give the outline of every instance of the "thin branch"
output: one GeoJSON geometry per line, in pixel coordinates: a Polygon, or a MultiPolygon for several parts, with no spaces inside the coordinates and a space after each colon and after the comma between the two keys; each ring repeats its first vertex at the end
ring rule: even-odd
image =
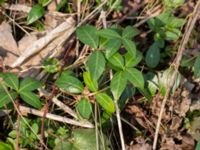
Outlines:
{"type": "MultiPolygon", "coordinates": [[[[49,113],[47,113],[46,116],[46,118],[57,121],[73,125],[87,128],[94,128],[94,125],[92,123],[86,122],[81,122],[71,119],[57,115],[49,113]]],[[[35,109],[23,106],[19,106],[19,110],[23,113],[21,114],[31,114],[42,117],[43,116],[43,112],[35,109]]]]}
{"type": "Polygon", "coordinates": [[[187,26],[183,37],[180,45],[178,51],[177,55],[175,59],[174,67],[174,71],[171,77],[169,85],[167,89],[167,91],[162,103],[161,108],[158,119],[156,127],[156,129],[153,144],[153,150],[156,150],[157,143],[159,131],[163,114],[164,112],[165,105],[170,94],[172,88],[176,79],[177,74],[180,63],[181,57],[182,59],[183,52],[188,41],[193,28],[195,24],[200,11],[200,0],[198,0],[198,1],[194,9],[193,13],[190,18],[187,24],[187,26]]]}

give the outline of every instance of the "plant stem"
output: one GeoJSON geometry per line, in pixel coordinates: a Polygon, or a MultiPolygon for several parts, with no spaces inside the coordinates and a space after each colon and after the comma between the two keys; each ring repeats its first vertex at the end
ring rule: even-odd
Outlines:
{"type": "Polygon", "coordinates": [[[125,145],[123,133],[122,129],[122,125],[120,115],[120,110],[118,106],[117,100],[115,100],[116,114],[118,126],[120,138],[122,150],[125,150],[125,145]]]}

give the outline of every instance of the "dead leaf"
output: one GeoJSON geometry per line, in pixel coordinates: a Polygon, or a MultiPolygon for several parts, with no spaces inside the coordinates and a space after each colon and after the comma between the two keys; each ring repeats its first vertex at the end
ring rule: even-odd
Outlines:
{"type": "Polygon", "coordinates": [[[178,130],[178,128],[182,125],[182,121],[183,119],[177,116],[174,116],[172,119],[172,124],[171,122],[170,130],[174,131],[178,130]]]}
{"type": "Polygon", "coordinates": [[[194,139],[198,140],[200,137],[200,117],[196,117],[192,119],[194,120],[191,122],[191,126],[188,132],[189,132],[194,139]]]}
{"type": "Polygon", "coordinates": [[[13,38],[11,26],[8,23],[4,22],[0,25],[0,35],[1,39],[0,42],[0,56],[2,57],[3,61],[3,63],[7,66],[11,66],[11,65],[16,59],[19,55],[20,54],[18,49],[17,44],[14,38],[13,38]]]}
{"type": "Polygon", "coordinates": [[[145,143],[146,144],[138,144],[132,145],[126,150],[152,150],[152,148],[149,144],[145,143]]]}
{"type": "Polygon", "coordinates": [[[47,10],[48,8],[49,12],[56,11],[57,4],[58,4],[62,1],[60,0],[54,0],[48,5],[47,10]]]}

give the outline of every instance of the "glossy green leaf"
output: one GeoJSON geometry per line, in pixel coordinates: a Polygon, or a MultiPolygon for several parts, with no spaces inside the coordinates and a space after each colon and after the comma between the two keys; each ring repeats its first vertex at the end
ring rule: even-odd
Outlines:
{"type": "Polygon", "coordinates": [[[36,5],[34,5],[29,13],[28,12],[27,23],[28,25],[31,24],[39,19],[44,16],[45,12],[44,8],[40,5],[38,4],[36,5]]]}
{"type": "Polygon", "coordinates": [[[121,111],[125,105],[130,99],[128,98],[132,98],[134,95],[136,90],[131,84],[127,84],[127,85],[120,98],[118,101],[118,104],[121,111]]]}
{"type": "Polygon", "coordinates": [[[84,82],[87,86],[89,89],[90,90],[93,92],[99,91],[98,90],[98,82],[96,80],[92,80],[90,75],[89,72],[84,72],[83,75],[84,82]]]}
{"type": "Polygon", "coordinates": [[[123,39],[128,38],[132,38],[139,34],[140,33],[138,29],[137,31],[137,29],[130,26],[127,26],[123,31],[122,35],[123,39]]]}
{"type": "Polygon", "coordinates": [[[89,119],[92,113],[92,106],[88,99],[86,98],[82,98],[78,103],[76,107],[79,113],[83,118],[88,119],[89,119]]]}
{"type": "Polygon", "coordinates": [[[112,39],[110,40],[109,40],[108,44],[106,46],[106,51],[105,55],[106,53],[106,58],[108,59],[112,56],[117,52],[119,51],[121,44],[121,40],[116,39],[112,39]]]}
{"type": "Polygon", "coordinates": [[[118,53],[117,53],[115,54],[111,57],[108,59],[109,63],[113,66],[119,69],[124,69],[124,58],[122,57],[123,56],[118,53]]]}
{"type": "Polygon", "coordinates": [[[102,29],[98,31],[97,34],[102,37],[110,39],[115,39],[119,38],[120,40],[121,37],[115,30],[111,29],[102,29]]]}
{"type": "Polygon", "coordinates": [[[159,64],[160,60],[160,50],[156,44],[154,43],[155,44],[151,45],[146,54],[145,60],[147,64],[150,68],[154,68],[159,64]]]}
{"type": "Polygon", "coordinates": [[[199,78],[200,76],[200,54],[199,54],[195,61],[194,66],[194,74],[195,78],[199,78]]]}
{"type": "Polygon", "coordinates": [[[32,78],[28,77],[24,79],[20,82],[20,85],[19,92],[24,91],[32,91],[42,86],[42,84],[38,81],[32,78]]]}
{"type": "Polygon", "coordinates": [[[102,74],[105,69],[105,62],[106,64],[105,58],[102,52],[100,51],[94,51],[96,52],[92,52],[92,53],[89,57],[87,62],[87,66],[92,79],[94,80],[98,80],[99,78],[102,74]]]}
{"type": "Polygon", "coordinates": [[[76,33],[78,37],[81,42],[92,47],[93,48],[98,48],[99,40],[99,36],[95,33],[97,33],[97,31],[95,27],[90,25],[84,25],[86,26],[82,26],[78,28],[77,27],[76,33]]]}
{"type": "Polygon", "coordinates": [[[17,96],[17,93],[15,92],[9,92],[9,94],[4,91],[0,91],[0,108],[9,103],[10,102],[12,102],[12,100],[15,100],[17,96]]]}
{"type": "Polygon", "coordinates": [[[56,82],[56,85],[63,90],[67,92],[78,94],[78,93],[82,93],[84,88],[83,84],[75,77],[69,74],[71,73],[68,72],[63,72],[60,77],[56,82]]]}
{"type": "Polygon", "coordinates": [[[111,96],[109,96],[105,93],[100,93],[96,95],[96,100],[105,111],[112,113],[115,111],[115,105],[113,101],[110,97],[111,96]]]}
{"type": "Polygon", "coordinates": [[[134,59],[134,56],[133,58],[131,54],[127,52],[125,55],[125,66],[128,67],[133,67],[137,65],[142,59],[143,56],[141,52],[137,51],[136,52],[136,56],[134,59]]]}
{"type": "Polygon", "coordinates": [[[134,68],[126,68],[125,72],[127,72],[125,74],[127,79],[136,87],[143,89],[144,87],[144,78],[141,72],[138,70],[134,68]]]}
{"type": "Polygon", "coordinates": [[[6,86],[10,87],[11,88],[16,90],[16,92],[19,88],[19,80],[17,76],[18,75],[16,75],[12,73],[7,73],[5,74],[4,75],[4,79],[3,77],[6,86]]]}
{"type": "Polygon", "coordinates": [[[123,44],[128,53],[130,53],[131,54],[134,59],[136,55],[136,47],[134,42],[128,39],[123,39],[123,44]]]}
{"type": "Polygon", "coordinates": [[[9,144],[4,142],[0,141],[0,150],[14,150],[14,147],[13,149],[12,145],[9,144]]]}
{"type": "Polygon", "coordinates": [[[21,91],[20,93],[20,97],[21,97],[23,101],[32,106],[39,109],[43,106],[42,105],[37,95],[31,92],[27,91],[21,91]]]}
{"type": "Polygon", "coordinates": [[[111,81],[111,86],[110,84],[111,91],[115,100],[118,100],[120,97],[126,86],[127,82],[126,76],[124,72],[122,71],[115,73],[111,81]]]}

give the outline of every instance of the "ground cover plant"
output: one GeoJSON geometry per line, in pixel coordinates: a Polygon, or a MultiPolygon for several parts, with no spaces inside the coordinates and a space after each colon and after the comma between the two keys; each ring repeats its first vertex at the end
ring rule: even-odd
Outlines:
{"type": "Polygon", "coordinates": [[[199,33],[200,17],[200,1],[169,0],[157,1],[108,0],[102,1],[98,0],[94,1],[83,0],[71,1],[64,0],[56,1],[49,0],[29,1],[2,1],[0,3],[0,34],[1,38],[0,45],[0,110],[1,128],[0,149],[11,150],[27,149],[82,150],[130,150],[139,149],[144,150],[167,149],[196,150],[200,149],[200,135],[199,131],[200,121],[200,98],[199,91],[200,84],[199,80],[200,74],[200,37],[199,33]]]}

